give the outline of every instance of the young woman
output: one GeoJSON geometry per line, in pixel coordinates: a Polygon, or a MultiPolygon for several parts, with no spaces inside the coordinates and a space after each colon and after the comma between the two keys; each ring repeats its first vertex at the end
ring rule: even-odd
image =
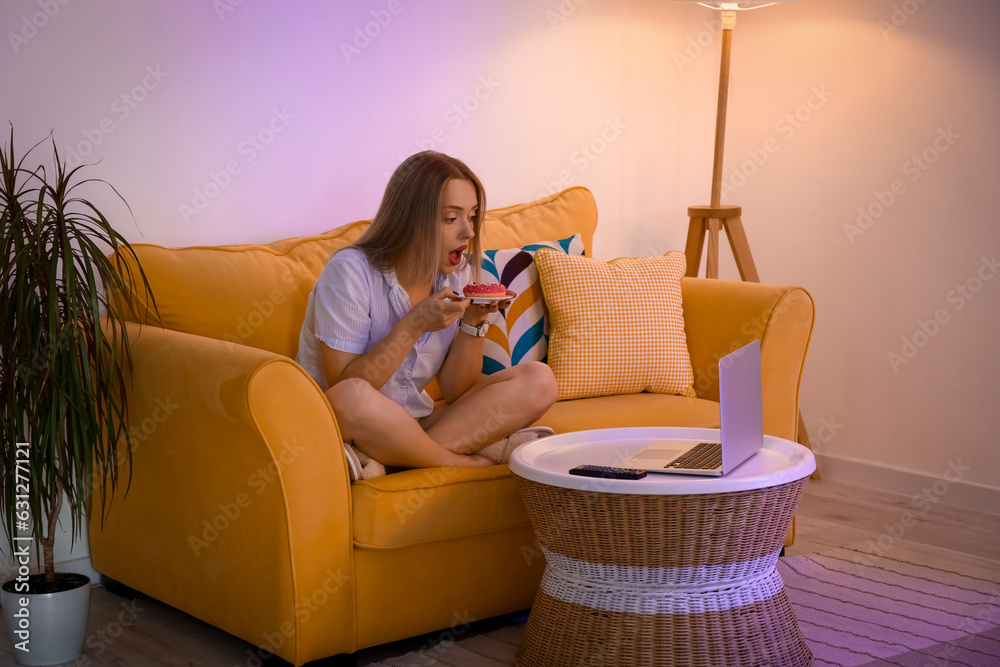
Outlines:
{"type": "MultiPolygon", "coordinates": [[[[473,305],[461,296],[465,285],[478,279],[481,254],[479,239],[485,207],[485,193],[479,180],[462,161],[428,150],[406,159],[391,176],[377,214],[362,238],[332,255],[311,293],[301,334],[297,360],[324,390],[335,411],[345,443],[352,443],[364,456],[393,467],[487,466],[495,461],[476,453],[491,443],[511,444],[503,440],[537,420],[557,399],[557,387],[550,367],[538,362],[524,363],[487,376],[481,373],[485,327],[488,314],[510,304],[473,305]],[[445,402],[436,405],[424,388],[436,376],[445,402]]],[[[529,429],[510,440],[528,440],[535,434],[529,429]]],[[[347,446],[349,462],[355,453],[347,446]]]]}

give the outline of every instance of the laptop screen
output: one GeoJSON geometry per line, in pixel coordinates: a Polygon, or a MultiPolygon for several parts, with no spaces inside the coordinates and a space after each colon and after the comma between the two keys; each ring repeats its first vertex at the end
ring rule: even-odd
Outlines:
{"type": "Polygon", "coordinates": [[[724,472],[730,471],[751,456],[763,446],[763,426],[760,341],[756,340],[719,360],[720,382],[720,399],[722,454],[722,468],[724,472]]]}

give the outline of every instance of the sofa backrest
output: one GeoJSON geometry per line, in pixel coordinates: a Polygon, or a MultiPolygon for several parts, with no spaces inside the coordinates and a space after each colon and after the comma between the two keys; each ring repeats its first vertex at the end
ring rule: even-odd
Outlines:
{"type": "MultiPolygon", "coordinates": [[[[159,316],[149,311],[147,304],[138,300],[132,304],[146,324],[256,347],[294,358],[309,294],[331,253],[361,237],[370,221],[357,221],[318,235],[291,238],[264,245],[239,245],[168,248],[150,244],[136,244],[132,246],[152,288],[159,316]]],[[[597,223],[597,209],[592,193],[584,187],[575,187],[534,202],[487,211],[482,241],[484,249],[516,247],[536,242],[556,240],[581,232],[587,256],[591,255],[593,238],[597,223]]]]}

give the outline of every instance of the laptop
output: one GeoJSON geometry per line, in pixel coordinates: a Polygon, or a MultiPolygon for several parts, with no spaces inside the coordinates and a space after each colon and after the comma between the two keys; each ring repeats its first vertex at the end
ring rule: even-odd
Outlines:
{"type": "Polygon", "coordinates": [[[756,340],[719,360],[721,442],[713,441],[671,439],[654,441],[640,452],[617,463],[617,467],[642,469],[650,473],[675,473],[718,476],[728,473],[763,447],[763,424],[760,341],[756,340]]]}

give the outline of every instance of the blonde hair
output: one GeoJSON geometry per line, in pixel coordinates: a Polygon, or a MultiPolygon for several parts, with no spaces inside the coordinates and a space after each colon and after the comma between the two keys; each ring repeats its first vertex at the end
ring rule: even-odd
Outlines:
{"type": "Polygon", "coordinates": [[[486,206],[484,189],[479,179],[462,161],[435,151],[426,151],[412,155],[400,164],[390,178],[378,210],[369,228],[352,246],[363,251],[373,266],[383,271],[395,270],[400,280],[432,282],[437,272],[440,249],[440,224],[445,186],[450,179],[459,179],[471,182],[475,188],[478,204],[473,227],[475,236],[469,241],[467,252],[468,261],[472,267],[474,279],[478,280],[481,261],[480,235],[486,206]]]}

